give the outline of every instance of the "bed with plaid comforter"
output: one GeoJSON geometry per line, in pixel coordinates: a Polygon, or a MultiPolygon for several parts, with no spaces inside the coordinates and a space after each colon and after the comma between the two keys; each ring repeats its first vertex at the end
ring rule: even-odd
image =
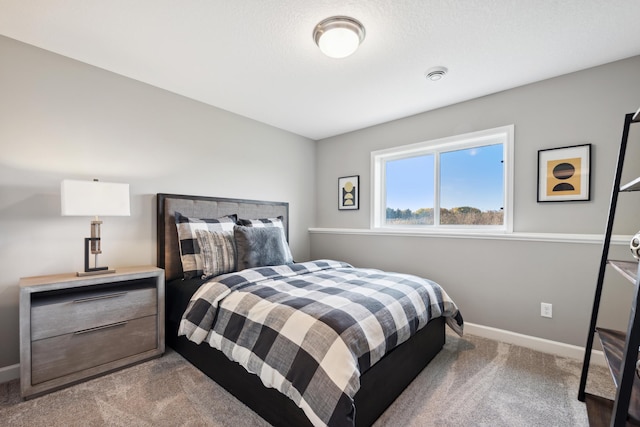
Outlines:
{"type": "Polygon", "coordinates": [[[355,413],[353,399],[360,386],[359,376],[392,349],[407,340],[432,318],[445,316],[447,324],[458,334],[462,334],[463,322],[457,306],[439,285],[431,281],[411,275],[356,268],[346,263],[328,260],[249,269],[219,276],[205,283],[193,296],[181,321],[179,334],[198,344],[205,342],[240,364],[248,371],[259,376],[265,386],[274,388],[292,399],[304,412],[315,426],[353,425],[355,413]]]}

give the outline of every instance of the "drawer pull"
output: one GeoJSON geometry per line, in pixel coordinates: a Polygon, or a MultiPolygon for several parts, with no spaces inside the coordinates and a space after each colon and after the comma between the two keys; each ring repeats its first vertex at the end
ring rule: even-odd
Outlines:
{"type": "Polygon", "coordinates": [[[75,332],[74,331],[74,335],[78,335],[92,332],[105,329],[126,325],[129,322],[125,321],[120,322],[107,325],[100,326],[83,330],[75,332]]]}
{"type": "Polygon", "coordinates": [[[126,295],[127,294],[126,290],[125,292],[120,292],[106,295],[90,297],[82,298],[74,300],[73,299],[73,303],[80,303],[94,301],[104,299],[114,298],[126,295]]]}

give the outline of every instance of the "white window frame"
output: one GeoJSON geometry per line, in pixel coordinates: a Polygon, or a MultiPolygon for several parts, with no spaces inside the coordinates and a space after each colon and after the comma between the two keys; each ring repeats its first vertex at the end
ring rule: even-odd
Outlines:
{"type": "Polygon", "coordinates": [[[501,231],[507,233],[513,233],[513,182],[514,150],[514,124],[500,127],[458,135],[375,151],[371,152],[371,229],[386,229],[397,230],[401,228],[414,230],[427,233],[460,231],[473,233],[501,231]],[[503,171],[504,199],[503,204],[504,224],[499,226],[485,225],[439,225],[440,188],[439,175],[439,153],[503,143],[503,171]],[[386,225],[386,193],[385,164],[389,161],[429,154],[434,154],[434,203],[434,225],[386,225]]]}

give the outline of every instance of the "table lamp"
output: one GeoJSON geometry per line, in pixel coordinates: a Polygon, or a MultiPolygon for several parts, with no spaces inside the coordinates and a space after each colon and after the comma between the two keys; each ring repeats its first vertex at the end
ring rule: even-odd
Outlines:
{"type": "Polygon", "coordinates": [[[102,254],[101,247],[100,226],[103,222],[98,219],[99,216],[130,216],[129,184],[100,182],[96,179],[91,181],[63,180],[61,184],[61,216],[91,216],[95,218],[91,222],[91,237],[85,238],[84,251],[84,261],[85,267],[84,272],[77,272],[78,276],[83,276],[113,273],[116,270],[98,266],[98,254],[102,254]],[[89,253],[94,254],[94,266],[90,268],[89,253]]]}

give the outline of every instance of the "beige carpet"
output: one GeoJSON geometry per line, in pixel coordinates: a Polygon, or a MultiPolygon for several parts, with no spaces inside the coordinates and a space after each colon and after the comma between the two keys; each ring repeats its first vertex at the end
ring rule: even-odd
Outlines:
{"type": "MultiPolygon", "coordinates": [[[[445,348],[381,417],[375,427],[390,426],[587,426],[585,405],[576,398],[582,361],[553,356],[511,345],[468,335],[463,338],[448,334],[445,348]]],[[[169,351],[163,357],[99,378],[25,402],[20,401],[18,380],[0,385],[0,426],[269,426],[264,421],[173,351],[169,351]]],[[[592,367],[587,390],[610,398],[614,392],[608,370],[602,367],[592,367]]]]}

